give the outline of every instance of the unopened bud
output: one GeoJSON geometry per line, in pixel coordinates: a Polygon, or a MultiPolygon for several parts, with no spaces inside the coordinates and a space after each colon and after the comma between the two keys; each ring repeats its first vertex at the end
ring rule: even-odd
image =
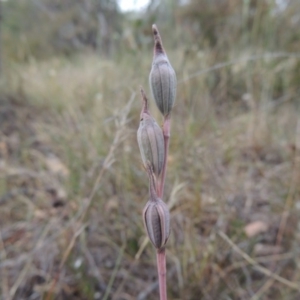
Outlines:
{"type": "Polygon", "coordinates": [[[156,183],[151,166],[149,164],[145,167],[149,178],[149,189],[150,199],[145,206],[143,215],[145,228],[149,238],[153,245],[158,249],[160,249],[165,246],[170,234],[170,215],[169,210],[166,204],[157,196],[156,189],[156,183]]]}
{"type": "Polygon", "coordinates": [[[176,96],[176,91],[177,81],[175,72],[173,68],[170,63],[162,44],[161,38],[157,28],[155,24],[152,27],[154,38],[154,53],[152,67],[149,77],[149,81],[151,90],[157,106],[162,114],[166,116],[170,113],[174,104],[176,96]]]}
{"type": "Polygon", "coordinates": [[[155,247],[155,248],[160,249],[165,246],[169,237],[170,233],[170,215],[169,210],[167,206],[161,199],[157,198],[155,201],[151,200],[147,202],[143,215],[144,217],[144,223],[146,231],[150,240],[155,247]]]}
{"type": "Polygon", "coordinates": [[[141,113],[141,118],[139,127],[137,133],[137,138],[140,150],[143,163],[146,168],[149,161],[155,175],[158,177],[161,173],[164,161],[164,151],[165,153],[164,145],[164,141],[162,129],[159,126],[155,120],[150,114],[147,108],[147,99],[143,90],[141,90],[142,95],[144,102],[144,106],[141,113]]]}

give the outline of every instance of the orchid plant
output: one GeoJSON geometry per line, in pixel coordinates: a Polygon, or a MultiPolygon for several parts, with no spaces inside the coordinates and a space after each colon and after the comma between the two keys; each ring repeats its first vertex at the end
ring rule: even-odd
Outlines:
{"type": "Polygon", "coordinates": [[[164,49],[160,35],[157,26],[154,24],[152,28],[154,39],[154,52],[152,66],[149,77],[150,88],[156,104],[163,117],[163,124],[161,128],[150,113],[148,105],[148,99],[142,87],[141,92],[143,101],[143,105],[140,117],[140,123],[137,134],[137,138],[143,163],[149,179],[149,200],[144,209],[143,215],[145,228],[148,236],[151,242],[156,249],[159,284],[160,300],[167,300],[166,275],[166,259],[165,246],[168,240],[170,233],[170,213],[167,205],[163,200],[164,189],[166,173],[170,134],[170,128],[171,112],[175,101],[177,80],[175,72],[171,65],[164,49]]]}

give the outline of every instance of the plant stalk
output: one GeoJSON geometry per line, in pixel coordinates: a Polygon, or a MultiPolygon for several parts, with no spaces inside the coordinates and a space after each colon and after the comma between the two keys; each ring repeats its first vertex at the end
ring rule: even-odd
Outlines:
{"type": "Polygon", "coordinates": [[[165,151],[164,158],[164,162],[162,170],[161,178],[158,191],[158,198],[159,196],[162,200],[164,191],[165,180],[167,168],[167,162],[169,149],[170,131],[170,115],[168,115],[164,117],[163,129],[164,143],[165,151]]]}
{"type": "Polygon", "coordinates": [[[165,248],[163,247],[162,249],[158,249],[157,252],[157,265],[159,282],[159,286],[160,300],[167,300],[167,294],[166,275],[166,257],[165,248]]]}
{"type": "MultiPolygon", "coordinates": [[[[163,127],[164,145],[165,149],[164,160],[161,177],[158,190],[158,197],[163,198],[165,180],[167,168],[167,161],[169,148],[170,132],[170,115],[164,117],[163,127]]],[[[162,249],[158,249],[157,252],[157,266],[159,281],[159,286],[160,300],[167,300],[167,296],[166,273],[166,257],[165,248],[163,247],[162,249]]]]}

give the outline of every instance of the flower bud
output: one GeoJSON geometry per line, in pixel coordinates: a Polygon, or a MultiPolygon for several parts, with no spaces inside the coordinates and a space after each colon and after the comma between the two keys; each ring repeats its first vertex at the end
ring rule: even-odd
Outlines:
{"type": "Polygon", "coordinates": [[[149,238],[153,245],[158,249],[164,247],[168,239],[170,232],[170,215],[169,210],[166,204],[157,196],[156,189],[156,182],[153,171],[150,164],[148,162],[146,169],[149,179],[149,189],[150,199],[147,203],[144,209],[143,215],[145,228],[149,238]]]}
{"type": "Polygon", "coordinates": [[[137,138],[143,163],[146,168],[149,162],[155,175],[158,177],[161,173],[164,161],[164,151],[165,153],[164,145],[164,141],[162,129],[158,125],[155,120],[150,114],[147,108],[147,98],[142,90],[142,94],[144,101],[144,106],[141,113],[141,118],[139,127],[137,133],[137,138]]]}
{"type": "Polygon", "coordinates": [[[165,246],[169,237],[170,233],[170,215],[169,210],[166,204],[160,199],[156,198],[154,202],[152,199],[148,201],[145,207],[143,215],[145,228],[147,232],[149,238],[155,248],[160,249],[165,246]]]}
{"type": "Polygon", "coordinates": [[[174,104],[176,95],[176,89],[177,83],[176,76],[175,72],[170,63],[167,56],[162,44],[161,38],[159,34],[158,30],[155,24],[152,27],[154,38],[154,53],[152,67],[149,77],[149,81],[151,90],[157,106],[162,114],[166,116],[170,113],[174,104]]]}

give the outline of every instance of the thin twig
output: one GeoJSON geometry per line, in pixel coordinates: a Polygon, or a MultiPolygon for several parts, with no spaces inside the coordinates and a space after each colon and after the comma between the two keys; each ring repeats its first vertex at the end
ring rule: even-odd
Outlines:
{"type": "MultiPolygon", "coordinates": [[[[267,256],[259,257],[255,259],[256,264],[270,262],[276,261],[287,260],[291,259],[295,257],[295,253],[291,252],[287,252],[287,253],[273,255],[267,256]]],[[[236,262],[224,269],[225,276],[229,276],[229,272],[230,273],[234,271],[243,267],[247,267],[249,264],[252,265],[247,261],[239,261],[237,262],[236,262]]],[[[216,276],[211,279],[208,285],[208,286],[207,290],[211,290],[212,287],[216,285],[218,281],[221,274],[217,273],[220,276],[216,276]]]]}
{"type": "MultiPolygon", "coordinates": [[[[269,256],[265,256],[256,258],[255,262],[258,264],[261,263],[272,262],[276,261],[287,260],[293,258],[295,255],[295,253],[291,252],[287,252],[287,253],[271,255],[269,256]]],[[[238,261],[240,262],[236,262],[229,266],[224,270],[225,273],[229,273],[237,269],[239,269],[250,264],[246,261],[238,261]]]]}
{"type": "Polygon", "coordinates": [[[245,58],[233,60],[228,61],[219,63],[211,67],[201,70],[190,75],[186,78],[182,79],[178,81],[178,84],[181,84],[201,75],[208,73],[215,70],[221,69],[225,67],[226,67],[240,63],[242,63],[254,61],[265,59],[272,59],[290,57],[296,58],[300,58],[300,53],[279,52],[276,52],[272,53],[265,53],[261,55],[255,55],[245,58]]]}
{"type": "Polygon", "coordinates": [[[147,299],[148,295],[153,291],[156,290],[159,285],[159,283],[160,282],[156,281],[151,284],[144,290],[138,294],[137,299],[138,300],[143,300],[147,299]]]}
{"type": "Polygon", "coordinates": [[[114,161],[114,154],[117,148],[118,147],[123,135],[125,126],[127,122],[127,117],[134,99],[135,95],[133,93],[130,100],[121,114],[121,119],[119,124],[118,125],[118,129],[115,135],[115,136],[108,153],[105,159],[101,170],[100,171],[98,176],[94,183],[92,190],[88,198],[87,205],[85,210],[82,214],[80,221],[83,221],[87,214],[90,208],[95,196],[99,189],[101,180],[106,170],[111,166],[114,161]]]}
{"type": "Polygon", "coordinates": [[[103,297],[103,300],[107,300],[111,292],[112,286],[116,277],[117,273],[118,270],[121,262],[121,260],[123,256],[125,248],[125,246],[124,244],[120,251],[119,255],[116,261],[115,267],[109,281],[105,294],[103,297]]]}
{"type": "MultiPolygon", "coordinates": [[[[262,298],[263,294],[265,294],[273,285],[275,281],[273,278],[269,278],[252,297],[250,300],[258,300],[262,298]]],[[[284,267],[288,262],[284,262],[278,269],[277,267],[276,273],[277,273],[281,272],[284,267]]]]}
{"type": "Polygon", "coordinates": [[[52,224],[51,220],[45,227],[40,236],[32,252],[28,257],[28,258],[24,267],[19,274],[19,275],[14,284],[11,288],[9,292],[9,296],[12,298],[14,298],[15,294],[17,291],[23,280],[28,272],[28,271],[33,260],[33,255],[36,249],[40,248],[45,237],[48,233],[52,225],[52,224]]]}
{"type": "Polygon", "coordinates": [[[122,112],[120,121],[118,125],[118,129],[116,133],[113,141],[111,145],[108,153],[104,161],[101,169],[95,181],[92,189],[85,206],[78,217],[78,222],[75,223],[79,224],[79,228],[75,230],[75,232],[72,237],[68,247],[64,252],[63,257],[59,266],[59,270],[57,275],[53,281],[51,287],[46,296],[46,300],[50,299],[53,291],[58,281],[61,272],[64,265],[68,258],[71,251],[75,244],[76,240],[80,235],[82,230],[86,227],[81,225],[88,214],[89,210],[91,206],[95,196],[99,189],[102,178],[106,170],[109,169],[114,162],[114,154],[122,138],[127,120],[128,115],[135,96],[133,93],[130,100],[122,112]]]}
{"type": "Polygon", "coordinates": [[[64,253],[60,263],[59,268],[61,270],[65,263],[73,248],[75,244],[77,237],[80,236],[80,235],[86,227],[86,223],[85,225],[80,226],[80,228],[76,231],[72,237],[72,238],[67,248],[64,253]]]}
{"type": "Polygon", "coordinates": [[[92,255],[89,250],[85,242],[83,245],[83,250],[86,257],[88,261],[90,267],[92,271],[93,275],[97,280],[100,288],[102,289],[106,289],[107,288],[105,284],[102,276],[98,268],[93,256],[92,255]]]}
{"type": "Polygon", "coordinates": [[[271,279],[268,279],[262,287],[252,296],[250,300],[259,300],[264,293],[272,286],[275,280],[273,278],[269,278],[271,279]]]}
{"type": "Polygon", "coordinates": [[[281,283],[295,290],[300,291],[300,288],[299,284],[290,281],[280,276],[261,266],[253,259],[247,254],[243,251],[235,244],[232,241],[227,235],[220,231],[218,233],[220,237],[226,241],[232,248],[234,251],[240,255],[250,264],[258,271],[262,273],[267,276],[268,276],[281,283]]]}

